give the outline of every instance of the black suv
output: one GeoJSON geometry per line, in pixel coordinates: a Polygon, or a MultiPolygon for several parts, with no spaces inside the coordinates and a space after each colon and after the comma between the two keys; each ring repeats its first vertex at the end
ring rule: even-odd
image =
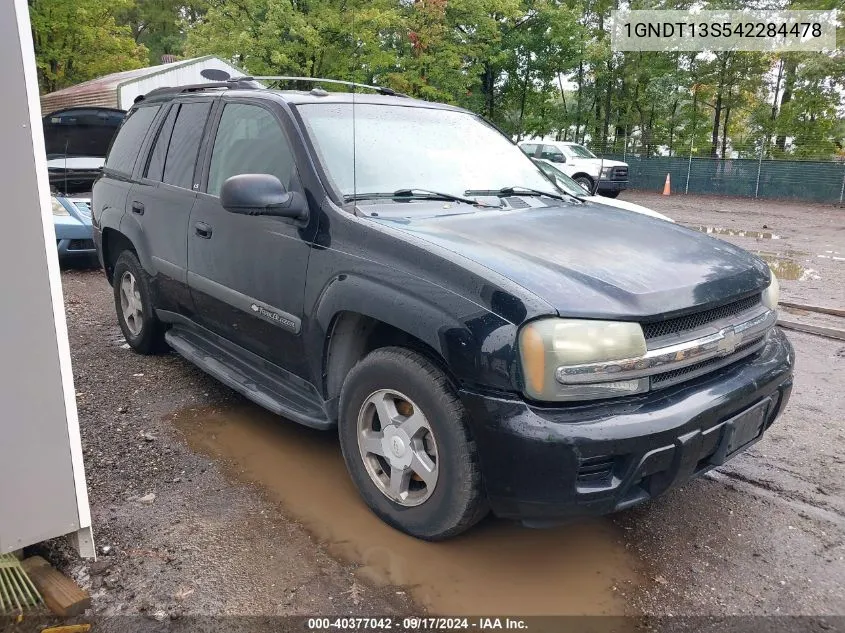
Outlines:
{"type": "Polygon", "coordinates": [[[612,512],[645,501],[727,460],[760,438],[788,401],[792,382],[793,350],[776,327],[777,282],[764,262],[737,247],[671,223],[570,197],[555,188],[520,149],[482,118],[460,109],[388,93],[269,90],[245,80],[153,92],[132,107],[114,142],[93,192],[94,234],[124,335],[134,350],[149,354],[165,344],[227,385],[282,417],[319,429],[337,429],[348,471],[366,503],[387,523],[423,539],[442,539],[465,531],[489,511],[538,526],[574,516],[612,512]]]}

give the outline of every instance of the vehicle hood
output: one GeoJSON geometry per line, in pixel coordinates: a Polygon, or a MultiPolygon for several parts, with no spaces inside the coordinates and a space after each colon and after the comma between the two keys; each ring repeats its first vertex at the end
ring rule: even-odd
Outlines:
{"type": "Polygon", "coordinates": [[[104,158],[100,157],[79,156],[64,157],[54,158],[47,161],[47,167],[51,170],[97,170],[103,167],[104,163],[104,158]]]}
{"type": "Polygon", "coordinates": [[[58,225],[61,224],[82,224],[88,226],[92,225],[90,206],[90,199],[81,197],[76,197],[70,198],[63,196],[55,196],[55,199],[68,211],[69,215],[65,216],[54,216],[54,223],[58,225]]]}
{"type": "Polygon", "coordinates": [[[451,252],[506,277],[553,306],[561,316],[632,320],[656,315],[668,316],[712,304],[720,304],[765,288],[770,278],[767,265],[760,259],[728,243],[674,224],[639,214],[606,207],[599,213],[593,204],[584,204],[514,210],[483,210],[467,213],[469,207],[456,204],[453,215],[430,215],[411,213],[404,217],[389,217],[396,207],[388,202],[374,221],[451,252]]]}
{"type": "Polygon", "coordinates": [[[602,160],[601,158],[583,158],[575,157],[573,158],[568,158],[566,162],[574,164],[595,166],[596,168],[605,167],[615,167],[619,166],[624,167],[628,167],[627,163],[619,161],[607,159],[602,160]]]}
{"type": "Polygon", "coordinates": [[[94,107],[78,107],[54,112],[45,116],[42,120],[47,158],[51,159],[63,156],[105,157],[115,134],[125,115],[123,111],[110,108],[94,107]]]}
{"type": "Polygon", "coordinates": [[[657,218],[665,221],[674,222],[671,218],[660,213],[652,210],[640,205],[623,200],[608,198],[601,196],[589,196],[585,198],[589,203],[602,206],[615,208],[642,214],[651,217],[657,218]]]}

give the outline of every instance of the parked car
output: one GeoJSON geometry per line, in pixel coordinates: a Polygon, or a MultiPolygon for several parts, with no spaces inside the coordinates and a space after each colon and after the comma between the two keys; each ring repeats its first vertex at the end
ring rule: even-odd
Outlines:
{"type": "Polygon", "coordinates": [[[168,346],[228,386],[288,420],[338,433],[347,469],[364,502],[385,522],[421,539],[444,539],[465,531],[489,512],[535,525],[629,508],[726,462],[759,439],[783,409],[791,393],[794,350],[775,324],[779,285],[763,260],[735,246],[660,219],[586,203],[559,192],[510,140],[473,113],[451,106],[409,99],[380,88],[377,94],[262,90],[246,79],[210,85],[152,91],[132,107],[116,137],[93,192],[95,243],[114,295],[118,323],[130,347],[143,354],[168,346]]]}
{"type": "Polygon", "coordinates": [[[548,178],[560,189],[568,194],[593,203],[634,212],[672,222],[674,221],[669,217],[640,205],[626,201],[593,195],[585,185],[577,183],[571,178],[548,161],[544,159],[532,158],[533,161],[548,178]]]}
{"type": "Polygon", "coordinates": [[[93,240],[90,209],[90,193],[95,179],[99,177],[108,148],[125,114],[122,110],[94,107],[66,108],[43,117],[43,124],[49,181],[53,193],[52,204],[58,252],[60,259],[89,259],[96,262],[96,250],[93,240]]]}
{"type": "Polygon", "coordinates": [[[85,198],[72,198],[54,195],[51,199],[57,247],[60,260],[78,260],[87,259],[92,262],[96,261],[97,251],[93,240],[90,207],[90,200],[85,198]]]}
{"type": "Polygon", "coordinates": [[[525,141],[519,143],[520,148],[530,157],[542,159],[552,162],[579,184],[590,191],[609,198],[615,198],[628,187],[628,164],[618,161],[598,158],[584,146],[573,142],[549,141],[525,141]]]}

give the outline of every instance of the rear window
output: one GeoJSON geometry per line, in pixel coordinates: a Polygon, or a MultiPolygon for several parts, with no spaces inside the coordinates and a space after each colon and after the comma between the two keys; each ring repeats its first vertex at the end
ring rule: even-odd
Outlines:
{"type": "Polygon", "coordinates": [[[128,113],[115,138],[108,155],[105,165],[106,169],[125,174],[131,174],[141,146],[146,135],[160,107],[159,105],[142,107],[128,113]]]}
{"type": "Polygon", "coordinates": [[[200,102],[198,103],[182,103],[174,125],[165,161],[163,176],[163,182],[176,186],[191,189],[193,184],[193,179],[200,141],[210,108],[212,102],[200,102]]]}
{"type": "Polygon", "coordinates": [[[154,180],[161,181],[163,176],[165,160],[169,145],[174,124],[179,108],[178,104],[172,106],[172,107],[159,131],[158,136],[153,146],[144,176],[154,180]]]}

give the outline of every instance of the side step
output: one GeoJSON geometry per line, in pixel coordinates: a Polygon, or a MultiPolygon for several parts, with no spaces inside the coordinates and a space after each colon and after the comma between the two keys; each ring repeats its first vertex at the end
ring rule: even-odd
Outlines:
{"type": "Polygon", "coordinates": [[[177,325],[166,332],[165,337],[168,344],[179,354],[225,384],[271,412],[307,426],[323,430],[334,428],[335,424],[328,419],[320,397],[311,385],[246,350],[224,341],[212,333],[183,327],[177,325]]]}

